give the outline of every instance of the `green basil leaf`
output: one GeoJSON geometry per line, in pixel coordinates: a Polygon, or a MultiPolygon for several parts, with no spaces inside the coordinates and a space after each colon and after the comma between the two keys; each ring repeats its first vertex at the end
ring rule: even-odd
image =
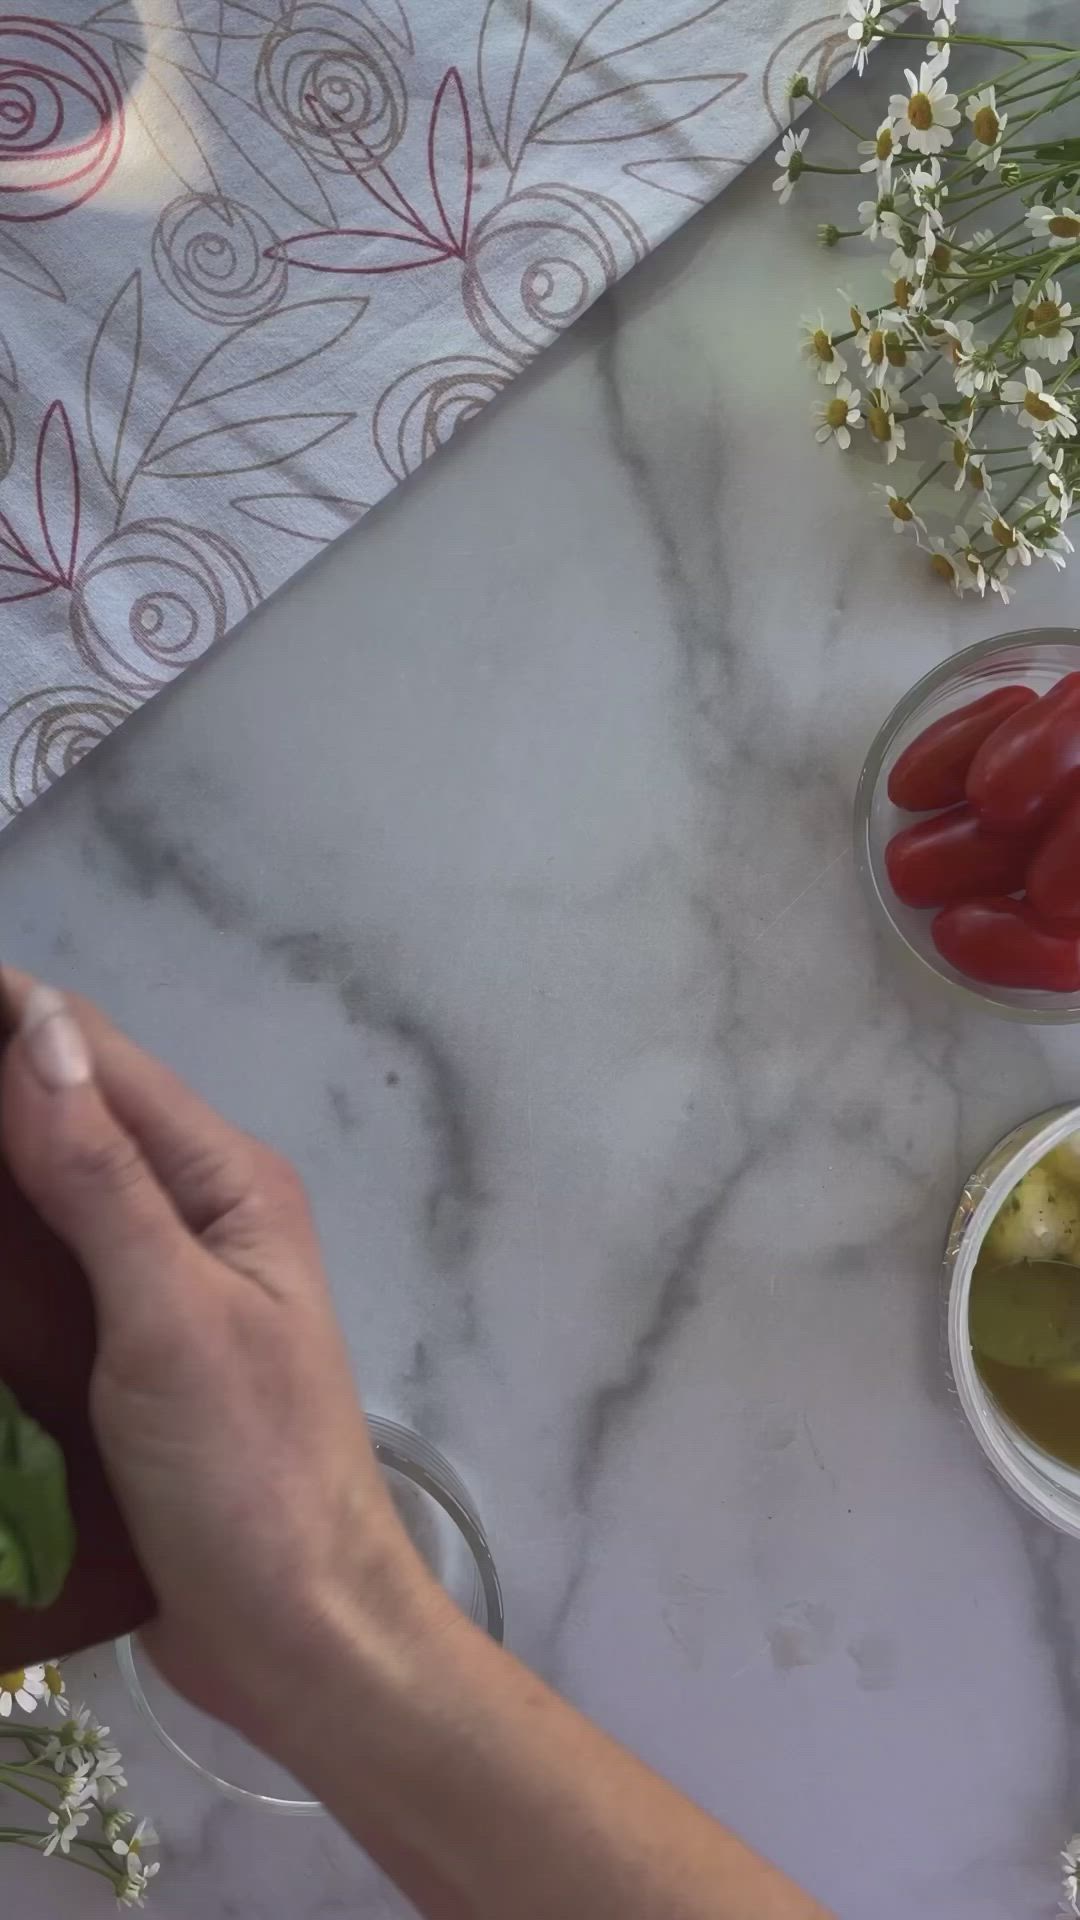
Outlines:
{"type": "Polygon", "coordinates": [[[51,1605],[62,1590],[74,1559],[76,1535],[68,1498],[66,1465],[60,1445],[20,1408],[11,1391],[0,1382],[0,1595],[22,1606],[38,1608],[51,1605]]]}

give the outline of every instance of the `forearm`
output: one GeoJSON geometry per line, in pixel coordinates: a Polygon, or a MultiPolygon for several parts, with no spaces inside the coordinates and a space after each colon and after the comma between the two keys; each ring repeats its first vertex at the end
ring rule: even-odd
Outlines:
{"type": "Polygon", "coordinates": [[[409,1623],[406,1610],[381,1645],[372,1634],[370,1611],[363,1626],[335,1627],[331,1680],[316,1723],[293,1723],[283,1756],[431,1920],[544,1920],[576,1910],[595,1920],[826,1920],[823,1909],[559,1698],[465,1621],[442,1611],[409,1623]]]}

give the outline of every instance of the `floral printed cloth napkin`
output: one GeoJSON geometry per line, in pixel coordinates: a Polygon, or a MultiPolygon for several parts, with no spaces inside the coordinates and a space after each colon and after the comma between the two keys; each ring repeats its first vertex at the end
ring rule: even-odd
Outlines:
{"type": "Polygon", "coordinates": [[[0,822],[12,816],[450,437],[610,285],[730,179],[788,119],[784,83],[798,66],[822,83],[851,51],[821,0],[289,0],[42,1],[44,13],[0,15],[0,599],[7,604],[0,664],[0,822]]]}

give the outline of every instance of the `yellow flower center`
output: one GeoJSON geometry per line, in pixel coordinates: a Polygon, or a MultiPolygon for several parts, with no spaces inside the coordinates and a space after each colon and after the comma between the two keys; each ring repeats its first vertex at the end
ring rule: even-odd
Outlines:
{"type": "Polygon", "coordinates": [[[893,284],[893,295],[894,303],[903,310],[908,306],[912,290],[910,282],[904,277],[900,277],[893,284]]]}
{"type": "Polygon", "coordinates": [[[1074,216],[1064,215],[1054,215],[1048,223],[1049,230],[1055,237],[1073,239],[1080,238],[1080,220],[1074,216]]]}
{"type": "Polygon", "coordinates": [[[953,457],[954,463],[958,469],[964,467],[967,457],[967,442],[961,438],[955,438],[953,442],[953,457]]]}
{"type": "Polygon", "coordinates": [[[1061,313],[1058,304],[1049,298],[1045,298],[1036,303],[1034,307],[1029,310],[1026,323],[1026,330],[1047,337],[1052,337],[1061,331],[1061,313]]]}
{"type": "Polygon", "coordinates": [[[883,331],[875,329],[868,334],[867,343],[867,358],[873,365],[881,365],[884,360],[886,351],[885,338],[883,331]]]}
{"type": "Polygon", "coordinates": [[[879,132],[876,138],[875,147],[876,158],[880,161],[886,160],[893,153],[894,144],[891,126],[886,125],[879,132]]]}
{"type": "Polygon", "coordinates": [[[831,362],[834,356],[834,351],[829,334],[823,328],[817,328],[812,337],[812,345],[814,353],[819,360],[825,363],[831,362]]]}
{"type": "Polygon", "coordinates": [[[875,403],[870,407],[867,417],[869,429],[872,436],[879,441],[884,442],[890,440],[892,429],[892,425],[889,412],[879,404],[875,403]]]}
{"type": "Polygon", "coordinates": [[[967,475],[968,483],[977,491],[983,491],[986,482],[985,469],[979,464],[971,461],[968,466],[967,475]]]}
{"type": "Polygon", "coordinates": [[[935,247],[931,256],[932,263],[939,273],[946,273],[951,265],[952,251],[944,242],[938,242],[935,247]]]}
{"type": "Polygon", "coordinates": [[[865,324],[864,317],[858,308],[853,305],[849,308],[849,314],[853,327],[857,330],[861,330],[865,324]]]}
{"type": "Polygon", "coordinates": [[[0,1674],[0,1693],[9,1693],[14,1695],[24,1687],[26,1677],[25,1670],[19,1669],[0,1674]]]}
{"type": "Polygon", "coordinates": [[[985,104],[976,113],[973,124],[976,139],[985,146],[993,146],[999,134],[999,120],[993,108],[985,104]]]}
{"type": "Polygon", "coordinates": [[[931,558],[931,567],[934,573],[951,585],[955,577],[955,568],[947,556],[942,553],[935,553],[931,558]]]}
{"type": "Polygon", "coordinates": [[[835,397],[827,404],[826,415],[827,424],[834,430],[846,424],[848,416],[848,404],[844,399],[835,397]]]}
{"type": "Polygon", "coordinates": [[[1033,418],[1042,423],[1049,421],[1054,417],[1055,409],[1041,394],[1029,390],[1024,398],[1024,408],[1033,418]]]}
{"type": "Polygon", "coordinates": [[[894,331],[885,336],[885,347],[886,355],[890,365],[894,367],[902,367],[906,364],[907,358],[906,351],[900,338],[894,331]]]}
{"type": "Polygon", "coordinates": [[[888,501],[889,510],[897,520],[906,523],[913,519],[913,512],[907,500],[897,496],[889,496],[888,501]]]}
{"type": "Polygon", "coordinates": [[[1004,548],[1010,548],[1016,544],[1016,532],[999,517],[995,517],[991,525],[991,532],[998,545],[1004,548]]]}
{"type": "Polygon", "coordinates": [[[907,116],[912,127],[919,131],[926,131],[932,127],[934,118],[932,102],[926,92],[918,91],[908,101],[907,116]]]}
{"type": "Polygon", "coordinates": [[[61,1672],[55,1665],[48,1663],[44,1669],[44,1676],[46,1685],[49,1692],[55,1699],[64,1693],[64,1684],[61,1672]]]}

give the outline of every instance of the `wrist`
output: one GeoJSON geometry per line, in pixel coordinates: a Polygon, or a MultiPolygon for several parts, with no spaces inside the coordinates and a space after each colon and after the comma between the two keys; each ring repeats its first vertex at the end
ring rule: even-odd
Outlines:
{"type": "Polygon", "coordinates": [[[246,1688],[242,1731],[320,1792],[319,1782],[312,1777],[322,1755],[335,1747],[335,1732],[346,1720],[376,1737],[379,1712],[393,1710],[398,1693],[420,1686],[442,1640],[458,1624],[467,1624],[421,1559],[391,1510],[382,1524],[367,1527],[331,1570],[306,1577],[283,1611],[274,1635],[259,1648],[246,1688]],[[281,1699],[290,1701],[288,1715],[281,1716],[281,1699]]]}

